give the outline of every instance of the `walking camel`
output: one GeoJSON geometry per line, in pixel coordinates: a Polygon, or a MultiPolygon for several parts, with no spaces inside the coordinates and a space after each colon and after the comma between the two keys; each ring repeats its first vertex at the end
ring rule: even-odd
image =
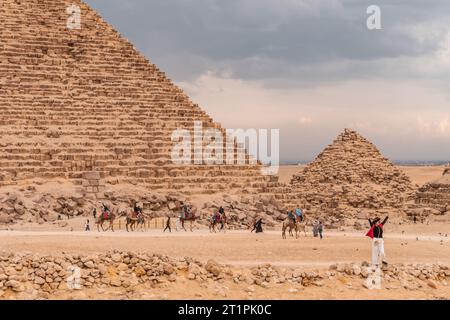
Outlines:
{"type": "Polygon", "coordinates": [[[282,230],[282,238],[286,240],[286,229],[288,229],[289,235],[293,237],[292,229],[293,230],[295,230],[295,237],[297,240],[299,236],[298,233],[302,231],[303,231],[306,238],[306,221],[305,217],[302,222],[299,217],[297,217],[294,222],[291,218],[287,218],[283,221],[282,230]]]}

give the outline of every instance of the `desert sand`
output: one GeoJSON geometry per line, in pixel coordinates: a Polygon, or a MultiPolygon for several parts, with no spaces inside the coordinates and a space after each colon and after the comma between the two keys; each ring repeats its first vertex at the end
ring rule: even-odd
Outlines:
{"type": "MultiPolygon", "coordinates": [[[[327,270],[336,263],[352,264],[370,260],[370,240],[364,236],[364,231],[349,230],[341,231],[325,231],[325,236],[322,240],[313,237],[310,229],[306,235],[301,234],[299,239],[291,238],[282,240],[280,230],[267,230],[262,234],[252,233],[248,230],[229,230],[224,233],[211,233],[203,227],[190,232],[172,230],[172,233],[163,233],[160,228],[128,233],[123,230],[113,232],[82,231],[83,218],[69,220],[72,231],[60,228],[55,224],[40,225],[33,228],[31,224],[17,225],[0,231],[0,251],[13,252],[31,252],[37,254],[56,256],[62,253],[95,254],[113,250],[154,253],[175,257],[193,257],[205,263],[210,259],[233,268],[242,268],[249,270],[257,266],[267,264],[280,268],[298,268],[302,270],[327,270]]],[[[324,279],[319,286],[306,286],[290,283],[284,283],[266,287],[255,286],[224,280],[220,282],[211,281],[200,283],[181,277],[178,281],[159,285],[155,287],[136,289],[132,291],[116,289],[89,289],[73,292],[64,291],[51,294],[48,299],[65,299],[106,298],[111,297],[141,299],[198,299],[206,298],[219,299],[413,299],[450,299],[450,289],[444,280],[434,289],[425,283],[420,290],[406,289],[399,285],[386,284],[379,290],[364,289],[362,280],[349,278],[324,279]]],[[[448,222],[416,224],[393,221],[387,224],[385,231],[386,252],[389,263],[393,265],[422,264],[438,264],[450,266],[450,226],[448,222]]],[[[433,167],[402,167],[415,183],[427,182],[439,177],[443,168],[433,167]]],[[[287,179],[299,168],[294,166],[280,168],[280,179],[287,179]]],[[[3,298],[18,297],[10,292],[3,292],[3,298]]]]}

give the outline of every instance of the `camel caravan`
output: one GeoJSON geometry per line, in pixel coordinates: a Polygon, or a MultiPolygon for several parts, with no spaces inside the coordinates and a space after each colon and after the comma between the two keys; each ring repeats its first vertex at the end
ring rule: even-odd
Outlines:
{"type": "MultiPolygon", "coordinates": [[[[116,220],[120,218],[125,218],[125,228],[127,232],[131,232],[139,230],[143,231],[147,231],[146,222],[152,220],[152,216],[143,212],[143,208],[135,202],[132,210],[124,210],[117,207],[112,208],[104,203],[101,204],[101,213],[97,216],[97,211],[94,207],[93,213],[97,227],[97,232],[101,230],[105,232],[109,230],[114,231],[114,225],[116,220]]],[[[304,210],[297,207],[293,210],[287,212],[287,216],[282,224],[282,239],[287,239],[286,230],[290,236],[298,239],[302,232],[306,238],[306,231],[308,222],[305,215],[304,210]]],[[[176,231],[182,230],[187,231],[185,224],[189,222],[189,231],[194,232],[194,224],[199,218],[193,209],[192,205],[186,204],[181,206],[181,211],[175,223],[176,231]]],[[[208,219],[208,225],[210,233],[226,232],[227,228],[227,216],[224,209],[221,205],[208,219]]],[[[253,227],[252,232],[256,229],[256,233],[263,232],[262,228],[263,220],[254,218],[253,222],[248,225],[249,230],[253,227]]],[[[171,233],[170,223],[171,219],[168,215],[165,226],[164,233],[168,228],[171,233]]],[[[317,233],[317,220],[312,224],[314,235],[317,233]]]]}
{"type": "MultiPolygon", "coordinates": [[[[101,214],[97,217],[97,212],[96,208],[93,209],[93,213],[97,229],[100,233],[100,228],[103,232],[110,230],[114,233],[114,222],[120,218],[125,217],[125,227],[127,232],[139,230],[146,231],[146,222],[153,218],[149,215],[144,213],[142,207],[135,203],[132,211],[122,210],[116,207],[111,209],[106,204],[102,203],[101,206],[101,214]],[[106,222],[108,226],[105,228],[104,226],[106,222]]],[[[194,223],[198,218],[192,210],[192,206],[184,205],[176,222],[176,230],[182,229],[186,231],[185,223],[189,222],[190,231],[193,231],[194,227],[194,223]]]]}

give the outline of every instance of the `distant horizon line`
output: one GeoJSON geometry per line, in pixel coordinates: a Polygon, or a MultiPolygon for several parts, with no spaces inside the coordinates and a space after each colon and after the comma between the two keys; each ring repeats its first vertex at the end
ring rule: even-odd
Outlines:
{"type": "MultiPolygon", "coordinates": [[[[450,163],[450,160],[391,160],[394,164],[403,165],[427,166],[434,166],[445,165],[450,163]]],[[[310,163],[315,160],[313,159],[311,160],[303,160],[293,161],[295,160],[280,161],[280,165],[302,165],[310,163]]]]}

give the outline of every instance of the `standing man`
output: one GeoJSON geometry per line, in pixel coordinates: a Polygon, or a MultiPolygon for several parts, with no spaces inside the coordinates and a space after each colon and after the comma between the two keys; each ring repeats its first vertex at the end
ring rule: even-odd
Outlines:
{"type": "Polygon", "coordinates": [[[388,219],[388,215],[380,224],[380,218],[376,217],[372,222],[370,218],[368,220],[370,225],[370,229],[366,235],[372,239],[372,266],[379,266],[381,261],[383,265],[388,263],[384,261],[385,257],[384,243],[383,234],[383,228],[388,219]]]}
{"type": "Polygon", "coordinates": [[[313,237],[317,237],[319,233],[319,222],[316,218],[313,223],[313,237]]]}
{"type": "Polygon", "coordinates": [[[321,221],[319,221],[318,225],[317,229],[318,227],[318,232],[320,236],[320,239],[324,238],[323,237],[323,233],[322,235],[323,231],[323,225],[321,221]]]}

